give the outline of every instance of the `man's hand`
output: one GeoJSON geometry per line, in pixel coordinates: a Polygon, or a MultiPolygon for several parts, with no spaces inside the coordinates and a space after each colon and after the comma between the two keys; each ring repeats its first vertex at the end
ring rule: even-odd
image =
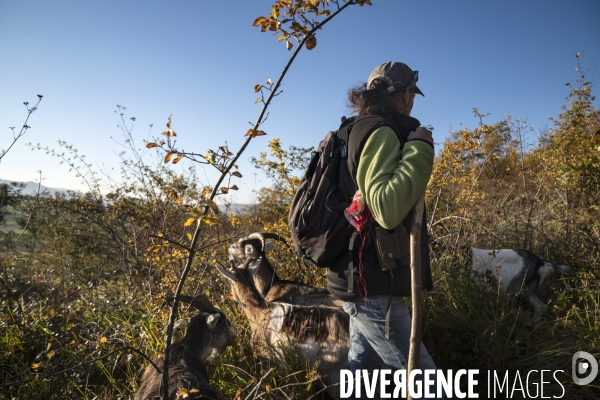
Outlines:
{"type": "Polygon", "coordinates": [[[423,140],[433,145],[433,142],[432,131],[422,126],[420,126],[414,131],[409,134],[407,138],[408,141],[415,139],[418,139],[423,140]]]}

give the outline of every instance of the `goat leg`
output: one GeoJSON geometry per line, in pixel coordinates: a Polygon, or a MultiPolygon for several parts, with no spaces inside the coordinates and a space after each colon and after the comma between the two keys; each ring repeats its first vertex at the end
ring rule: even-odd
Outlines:
{"type": "MultiPolygon", "coordinates": [[[[419,363],[421,339],[422,311],[422,287],[421,264],[421,238],[422,220],[424,209],[424,193],[416,203],[413,209],[413,219],[410,232],[411,282],[412,310],[411,335],[410,337],[408,363],[407,378],[412,370],[419,368],[419,363]]],[[[411,398],[409,393],[408,399],[411,398]]]]}
{"type": "Polygon", "coordinates": [[[533,321],[541,317],[545,310],[545,303],[534,294],[532,294],[527,297],[527,301],[534,307],[533,321]]]}

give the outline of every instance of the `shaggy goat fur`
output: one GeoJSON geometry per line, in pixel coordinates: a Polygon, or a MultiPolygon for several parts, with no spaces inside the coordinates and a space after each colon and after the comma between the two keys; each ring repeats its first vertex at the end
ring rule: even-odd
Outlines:
{"type": "MultiPolygon", "coordinates": [[[[266,302],[256,289],[247,264],[262,262],[258,259],[246,261],[243,266],[227,270],[217,265],[220,273],[230,281],[234,298],[242,309],[249,321],[252,334],[252,346],[265,356],[274,358],[276,362],[281,362],[281,350],[291,346],[296,346],[307,361],[312,365],[317,365],[317,370],[328,386],[339,383],[340,369],[348,369],[349,331],[349,317],[340,307],[316,306],[302,306],[276,302],[266,302]]],[[[333,396],[339,396],[339,388],[336,386],[329,391],[333,396]]]]}
{"type": "MultiPolygon", "coordinates": [[[[224,314],[215,308],[205,307],[205,311],[201,311],[191,318],[185,320],[188,328],[185,336],[181,341],[172,345],[169,350],[169,400],[176,400],[181,389],[187,390],[188,394],[187,399],[217,399],[217,393],[209,386],[209,377],[203,359],[215,357],[225,350],[231,340],[237,333],[235,329],[229,322],[224,314]]],[[[138,391],[135,396],[135,400],[162,399],[161,392],[162,373],[158,372],[152,365],[148,365],[142,377],[142,381],[138,391]]],[[[164,366],[164,359],[158,358],[153,361],[161,371],[164,366]]],[[[182,325],[180,320],[177,325],[182,325]]]]}

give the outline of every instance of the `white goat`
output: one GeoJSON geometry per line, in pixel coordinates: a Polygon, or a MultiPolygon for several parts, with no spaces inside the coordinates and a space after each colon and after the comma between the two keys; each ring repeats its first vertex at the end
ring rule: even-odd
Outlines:
{"type": "Polygon", "coordinates": [[[256,260],[247,260],[242,266],[228,270],[218,265],[217,270],[230,281],[234,298],[248,318],[252,334],[252,346],[264,355],[282,363],[281,350],[291,346],[296,346],[307,361],[313,366],[317,366],[318,373],[323,377],[331,395],[338,398],[340,391],[338,386],[331,386],[340,382],[340,369],[348,369],[349,333],[349,316],[339,307],[315,306],[304,306],[275,302],[266,302],[254,285],[248,265],[263,262],[260,258],[256,260]]]}
{"type": "Polygon", "coordinates": [[[299,282],[280,279],[265,255],[274,247],[274,242],[266,239],[274,239],[287,244],[281,236],[271,233],[262,233],[256,232],[240,239],[229,247],[229,258],[233,267],[243,264],[248,260],[260,258],[261,262],[249,264],[249,269],[256,288],[262,297],[268,302],[277,301],[300,305],[320,305],[341,307],[341,301],[335,299],[326,289],[310,286],[299,282]]]}
{"type": "Polygon", "coordinates": [[[569,268],[563,264],[554,262],[548,262],[526,250],[516,249],[489,250],[470,248],[471,262],[471,276],[475,277],[475,273],[492,274],[499,283],[502,291],[508,294],[521,294],[534,308],[533,319],[537,319],[543,314],[545,306],[544,302],[536,296],[535,292],[539,286],[548,276],[554,272],[569,273],[569,268]]]}
{"type": "MultiPolygon", "coordinates": [[[[215,357],[225,350],[231,340],[237,333],[224,314],[213,306],[205,295],[199,295],[194,298],[187,296],[179,296],[181,302],[188,303],[200,311],[192,317],[177,321],[176,328],[187,326],[186,334],[180,342],[173,343],[169,350],[169,400],[179,399],[178,392],[184,388],[188,394],[188,399],[217,399],[217,393],[210,387],[208,374],[203,359],[215,357]]],[[[162,373],[158,372],[154,366],[148,365],[143,374],[140,386],[135,396],[134,400],[145,400],[162,398],[161,391],[162,373]]],[[[153,361],[160,370],[164,367],[164,358],[157,358],[153,361]]]]}

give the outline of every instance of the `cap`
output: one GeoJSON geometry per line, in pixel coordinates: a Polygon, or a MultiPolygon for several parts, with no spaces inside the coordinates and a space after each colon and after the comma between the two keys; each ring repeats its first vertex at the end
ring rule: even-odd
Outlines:
{"type": "Polygon", "coordinates": [[[424,96],[421,90],[415,85],[418,80],[418,71],[411,70],[406,64],[399,62],[393,62],[391,61],[380,65],[373,70],[369,77],[367,84],[367,89],[372,89],[372,85],[375,80],[380,79],[387,83],[389,92],[393,92],[401,87],[412,86],[415,88],[415,92],[424,96]]]}

